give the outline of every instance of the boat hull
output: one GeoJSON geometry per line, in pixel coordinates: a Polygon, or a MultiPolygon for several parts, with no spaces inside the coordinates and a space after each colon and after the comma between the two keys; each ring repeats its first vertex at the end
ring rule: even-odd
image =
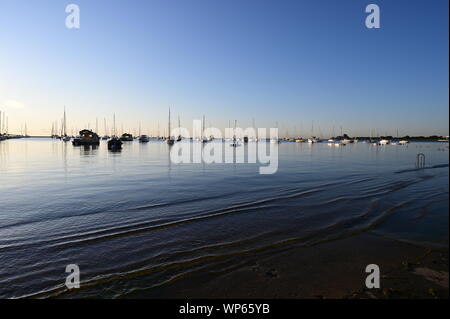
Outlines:
{"type": "Polygon", "coordinates": [[[76,146],[81,146],[88,145],[86,146],[93,145],[99,145],[100,143],[100,141],[99,140],[81,139],[74,139],[72,142],[73,145],[76,146]]]}
{"type": "Polygon", "coordinates": [[[122,148],[122,144],[123,144],[121,140],[117,139],[113,139],[109,141],[108,140],[107,147],[108,145],[108,150],[114,151],[121,150],[122,148]]]}

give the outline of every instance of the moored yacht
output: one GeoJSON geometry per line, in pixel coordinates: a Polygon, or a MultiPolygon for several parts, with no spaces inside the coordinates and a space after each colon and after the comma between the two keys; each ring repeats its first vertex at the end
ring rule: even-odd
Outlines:
{"type": "Polygon", "coordinates": [[[319,141],[319,139],[314,136],[313,136],[308,139],[308,143],[311,144],[318,143],[319,141]]]}
{"type": "Polygon", "coordinates": [[[118,151],[122,149],[122,146],[123,142],[118,138],[114,136],[107,142],[108,151],[109,150],[114,151],[118,151]]]}
{"type": "Polygon", "coordinates": [[[138,140],[139,140],[140,143],[146,143],[150,141],[149,137],[146,135],[141,135],[138,140]]]}
{"type": "Polygon", "coordinates": [[[341,143],[344,144],[349,144],[354,142],[354,140],[346,138],[345,138],[341,140],[341,143]]]}
{"type": "Polygon", "coordinates": [[[89,130],[85,129],[79,132],[79,137],[74,138],[72,142],[73,146],[88,145],[98,145],[100,144],[100,140],[97,134],[89,130]]]}
{"type": "Polygon", "coordinates": [[[120,139],[122,141],[133,141],[133,135],[128,133],[124,133],[124,135],[123,133],[120,139]]]}

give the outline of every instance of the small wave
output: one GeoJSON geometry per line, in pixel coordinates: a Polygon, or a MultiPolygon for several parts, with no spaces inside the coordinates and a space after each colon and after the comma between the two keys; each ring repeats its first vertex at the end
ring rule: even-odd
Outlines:
{"type": "MultiPolygon", "coordinates": [[[[298,237],[291,237],[260,246],[218,254],[211,253],[201,256],[174,261],[152,266],[145,266],[129,271],[111,273],[94,277],[82,283],[81,289],[88,289],[100,285],[124,279],[128,280],[137,277],[170,270],[178,269],[179,272],[160,282],[156,282],[148,287],[142,288],[134,288],[128,292],[124,292],[119,296],[124,297],[128,294],[141,290],[149,289],[166,284],[190,273],[189,268],[203,263],[207,263],[206,267],[212,266],[212,262],[219,261],[226,258],[257,253],[280,247],[286,249],[293,246],[312,246],[356,235],[373,229],[384,221],[397,210],[407,205],[411,201],[405,201],[386,209],[379,214],[377,212],[380,203],[377,199],[371,203],[366,211],[358,215],[313,231],[306,235],[298,237]],[[338,233],[334,232],[338,229],[338,233]]],[[[51,289],[46,290],[20,297],[21,298],[40,298],[59,297],[63,296],[69,292],[65,286],[58,286],[51,289]]],[[[224,244],[236,247],[241,247],[240,243],[235,243],[231,242],[224,244]]],[[[198,248],[208,250],[215,246],[198,248]]],[[[146,264],[143,260],[141,263],[146,264]]]]}
{"type": "Polygon", "coordinates": [[[449,167],[449,164],[437,164],[439,165],[427,166],[423,168],[417,168],[401,170],[395,172],[393,173],[399,174],[408,172],[421,171],[427,169],[433,169],[449,167]]]}

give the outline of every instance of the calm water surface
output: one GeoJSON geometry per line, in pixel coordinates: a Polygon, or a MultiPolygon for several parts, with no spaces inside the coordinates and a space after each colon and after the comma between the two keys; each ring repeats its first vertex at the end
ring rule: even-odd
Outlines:
{"type": "Polygon", "coordinates": [[[122,153],[109,153],[104,142],[97,149],[74,147],[69,143],[48,139],[30,139],[0,141],[0,297],[43,296],[65,296],[65,267],[69,264],[79,264],[81,270],[82,288],[71,297],[124,297],[141,289],[161,285],[200,269],[219,264],[234,256],[240,256],[243,260],[262,251],[282,249],[287,246],[314,244],[366,232],[431,247],[448,247],[449,169],[449,143],[412,143],[407,146],[393,146],[378,147],[361,143],[333,148],[325,144],[283,143],[279,145],[279,169],[275,175],[259,175],[259,164],[174,164],[169,161],[168,147],[165,143],[154,141],[147,144],[125,143],[122,153]],[[425,153],[427,169],[415,170],[416,153],[425,153]]]}

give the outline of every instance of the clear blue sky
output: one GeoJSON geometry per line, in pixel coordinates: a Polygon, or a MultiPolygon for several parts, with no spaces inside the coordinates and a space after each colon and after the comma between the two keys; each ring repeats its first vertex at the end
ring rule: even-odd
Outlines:
{"type": "Polygon", "coordinates": [[[448,75],[448,0],[418,1],[394,0],[281,0],[148,0],[136,1],[76,0],[69,1],[49,0],[32,1],[18,0],[0,0],[0,109],[8,112],[10,131],[17,130],[26,122],[32,134],[48,134],[52,122],[62,117],[63,105],[67,106],[69,128],[81,129],[89,123],[92,128],[97,117],[102,124],[105,116],[110,126],[112,114],[116,113],[118,128],[122,125],[129,131],[141,121],[143,129],[154,130],[159,120],[162,128],[167,126],[167,109],[171,104],[174,117],[180,115],[184,126],[190,127],[193,119],[199,119],[205,113],[208,124],[222,128],[228,124],[228,120],[237,119],[240,126],[250,126],[253,117],[259,127],[274,126],[277,120],[282,133],[309,135],[312,121],[318,134],[329,136],[334,125],[337,134],[342,126],[350,135],[368,135],[371,129],[390,134],[399,133],[413,135],[448,134],[448,75]],[[65,6],[70,3],[77,3],[81,10],[81,29],[71,31],[65,27],[65,6]],[[372,2],[381,7],[381,29],[365,28],[365,6],[372,2]]]}

